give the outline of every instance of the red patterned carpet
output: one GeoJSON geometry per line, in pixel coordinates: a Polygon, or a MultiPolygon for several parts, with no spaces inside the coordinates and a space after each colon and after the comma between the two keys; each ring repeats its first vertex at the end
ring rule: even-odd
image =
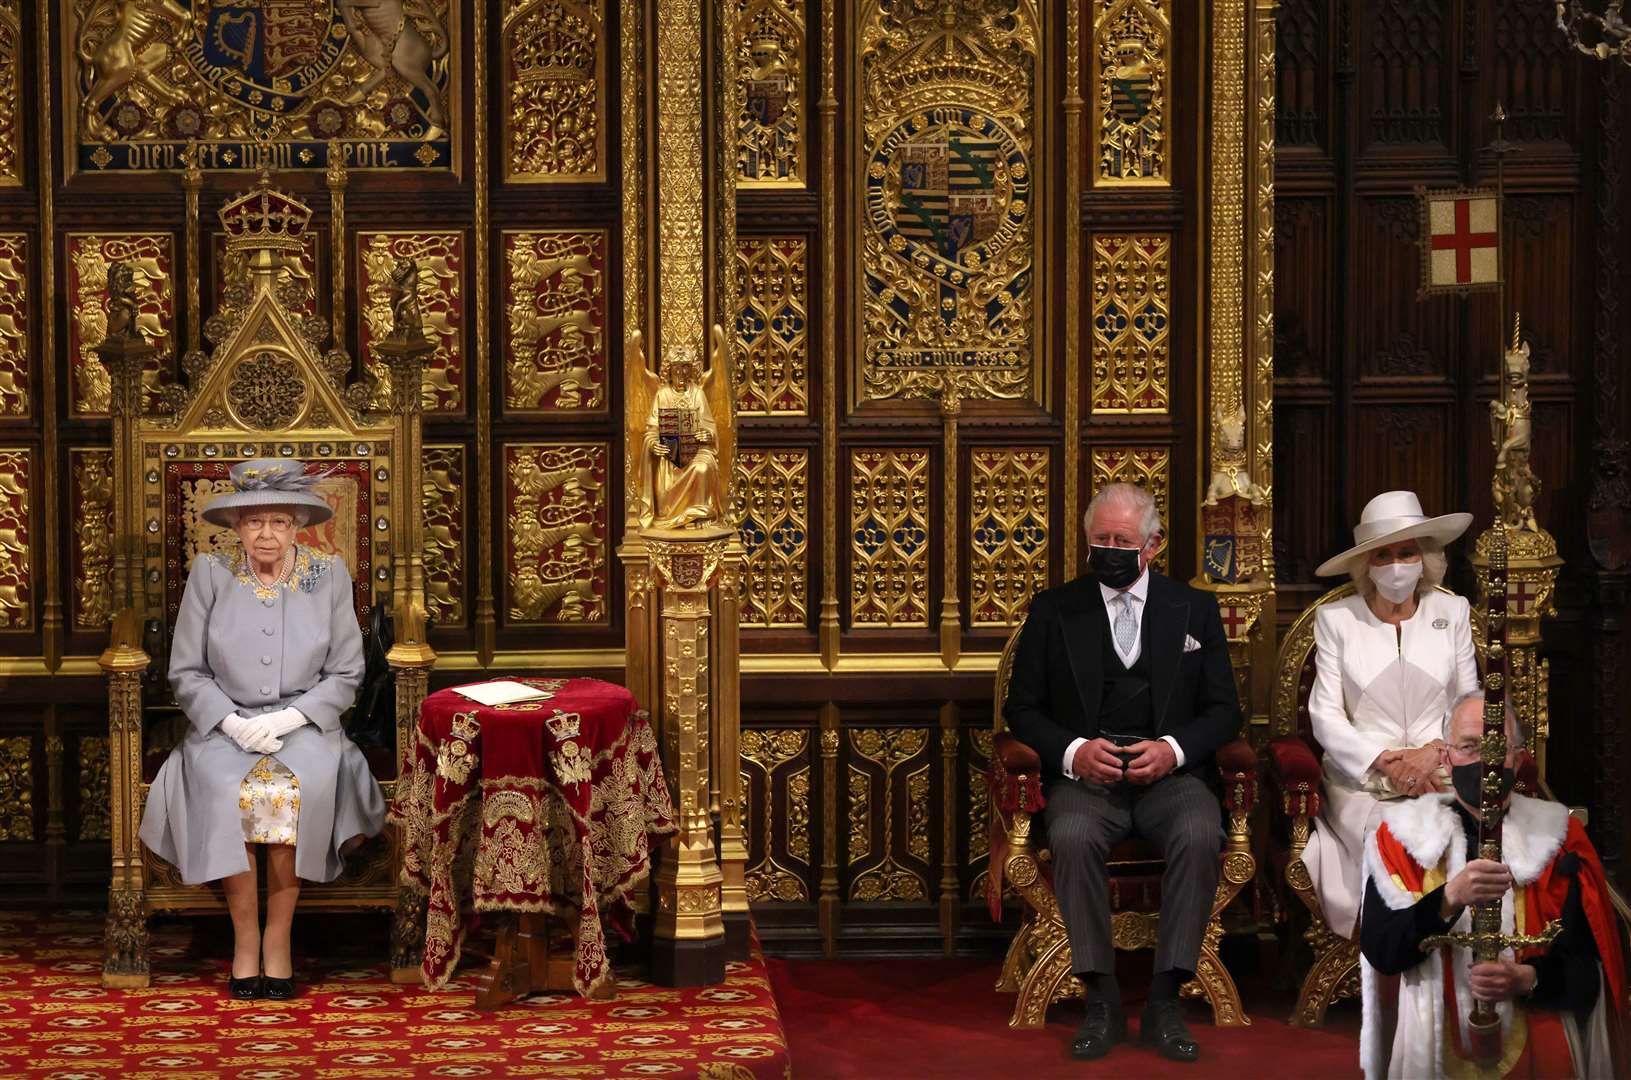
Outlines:
{"type": "Polygon", "coordinates": [[[620,968],[618,999],[599,1003],[564,994],[538,995],[494,1014],[472,1011],[468,971],[444,994],[390,984],[386,975],[386,920],[351,916],[297,916],[295,929],[302,996],[291,1002],[235,1002],[223,996],[231,945],[225,917],[155,921],[152,940],[153,980],[146,991],[109,991],[99,983],[102,934],[101,913],[0,912],[0,1075],[49,1077],[58,1080],[172,1080],[229,1076],[250,1080],[293,1080],[297,1078],[510,1077],[610,1080],[620,1078],[682,1077],[700,1080],[786,1080],[791,1074],[783,1030],[762,957],[731,967],[725,986],[675,991],[651,985],[620,968]]]}

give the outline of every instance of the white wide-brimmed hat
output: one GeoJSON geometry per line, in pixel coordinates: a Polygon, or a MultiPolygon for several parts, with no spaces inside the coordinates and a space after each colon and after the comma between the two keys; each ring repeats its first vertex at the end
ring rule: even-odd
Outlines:
{"type": "Polygon", "coordinates": [[[200,513],[206,522],[229,528],[235,525],[238,513],[249,508],[283,507],[300,509],[309,513],[309,524],[319,524],[331,518],[334,512],[329,504],[313,490],[326,474],[306,474],[304,463],[295,460],[262,458],[242,462],[231,468],[230,477],[235,490],[220,496],[200,513]]]}
{"type": "Polygon", "coordinates": [[[1442,546],[1458,538],[1473,521],[1471,513],[1452,513],[1430,518],[1424,515],[1418,497],[1412,491],[1389,491],[1376,496],[1367,503],[1353,532],[1354,546],[1322,563],[1316,570],[1316,576],[1333,576],[1345,573],[1349,562],[1357,555],[1407,539],[1428,539],[1442,546]]]}

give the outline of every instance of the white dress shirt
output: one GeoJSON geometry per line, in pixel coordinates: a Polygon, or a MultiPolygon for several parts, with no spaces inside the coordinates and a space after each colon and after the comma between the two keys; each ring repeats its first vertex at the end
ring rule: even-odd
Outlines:
{"type": "MultiPolygon", "coordinates": [[[[1136,581],[1124,591],[1099,583],[1104,602],[1112,646],[1129,670],[1140,656],[1142,648],[1142,625],[1150,580],[1147,567],[1136,581]],[[1130,649],[1124,651],[1116,637],[1114,625],[1119,606],[1116,600],[1121,595],[1129,596],[1135,631],[1130,649]]],[[[1078,737],[1071,742],[1065,751],[1062,772],[1068,779],[1077,779],[1072,763],[1077,749],[1089,740],[1078,737]]],[[[1174,737],[1167,735],[1160,738],[1171,746],[1176,758],[1175,768],[1182,768],[1185,762],[1184,752],[1174,737]]]]}

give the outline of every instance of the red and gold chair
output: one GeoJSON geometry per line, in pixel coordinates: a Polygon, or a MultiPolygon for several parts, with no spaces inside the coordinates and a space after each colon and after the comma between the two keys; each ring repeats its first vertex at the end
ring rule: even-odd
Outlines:
{"type": "MultiPolygon", "coordinates": [[[[1002,713],[1022,625],[1011,634],[1000,659],[994,695],[994,735],[990,783],[990,867],[986,891],[993,919],[1001,922],[1004,893],[1010,888],[1024,903],[1023,921],[1007,952],[997,989],[1018,994],[1010,1023],[1014,1028],[1040,1028],[1051,1003],[1083,994],[1081,983],[1072,973],[1069,941],[1054,893],[1051,860],[1041,828],[1041,812],[1045,804],[1041,786],[1041,763],[1035,751],[1006,731],[1002,713]]],[[[1217,1025],[1249,1025],[1234,982],[1217,952],[1223,933],[1221,913],[1253,879],[1256,869],[1248,822],[1258,792],[1258,757],[1245,739],[1237,739],[1219,750],[1215,760],[1222,777],[1226,840],[1221,856],[1222,869],[1194,980],[1183,988],[1183,996],[1207,998],[1217,1025]]],[[[1163,861],[1143,840],[1133,837],[1112,850],[1109,858],[1112,935],[1116,949],[1152,949],[1157,941],[1163,861]]]]}

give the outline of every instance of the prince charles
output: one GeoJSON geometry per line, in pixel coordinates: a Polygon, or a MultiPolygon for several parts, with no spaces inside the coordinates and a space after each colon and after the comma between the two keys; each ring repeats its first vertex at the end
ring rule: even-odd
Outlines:
{"type": "Polygon", "coordinates": [[[1078,1059],[1100,1058],[1127,1034],[1115,977],[1106,860],[1113,846],[1137,834],[1159,851],[1165,863],[1154,971],[1140,1038],[1174,1060],[1193,1061],[1199,1052],[1182,1019],[1177,992],[1193,976],[1215,892],[1223,837],[1220,807],[1213,789],[1213,754],[1240,731],[1239,706],[1218,606],[1212,597],[1149,569],[1163,531],[1154,499],[1142,488],[1118,483],[1099,490],[1084,517],[1091,550],[1089,574],[1035,596],[1018,646],[1003,716],[1012,732],[1040,754],[1046,787],[1045,823],[1053,858],[1055,891],[1070,940],[1073,970],[1088,990],[1087,1013],[1072,1045],[1078,1059]]]}

